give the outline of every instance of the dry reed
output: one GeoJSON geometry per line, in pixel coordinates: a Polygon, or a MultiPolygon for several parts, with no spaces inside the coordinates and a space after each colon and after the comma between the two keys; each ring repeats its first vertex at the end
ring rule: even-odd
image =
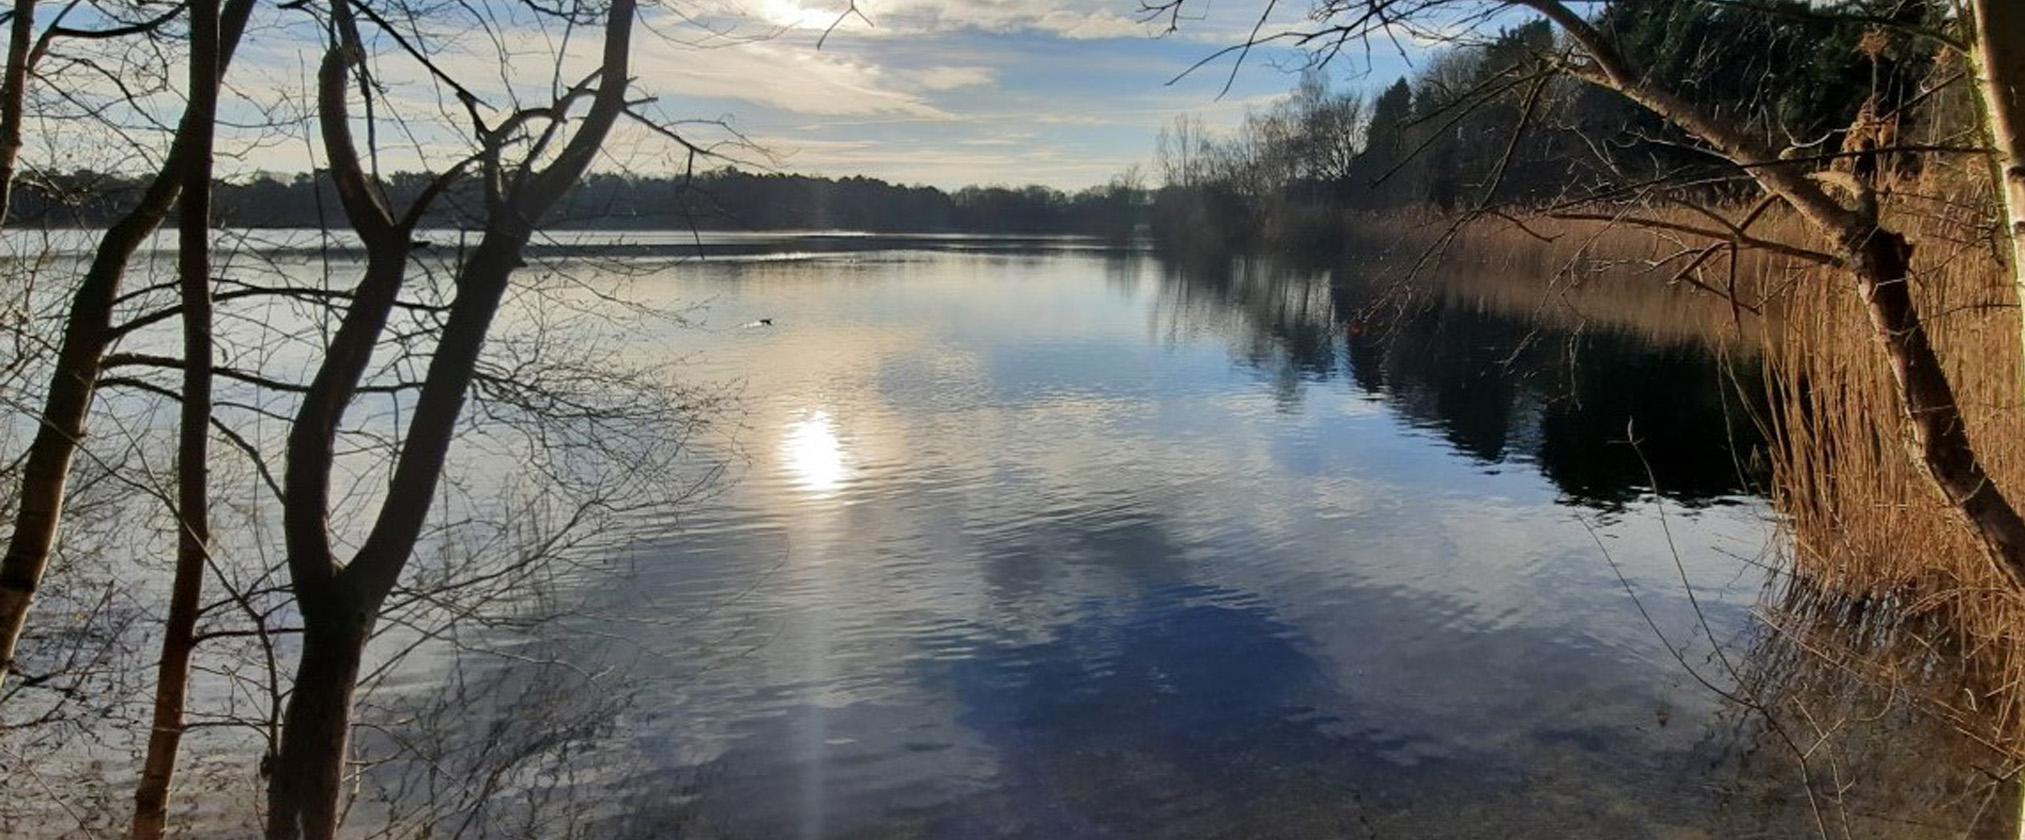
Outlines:
{"type": "MultiPolygon", "coordinates": [[[[1974,533],[1926,477],[1913,454],[1895,384],[1850,281],[1827,271],[1796,269],[1781,325],[1763,344],[1773,407],[1774,504],[1790,525],[1794,550],[1791,593],[1775,616],[1832,616],[1864,648],[1828,651],[1877,679],[1927,684],[1936,708],[1972,734],[1992,744],[2019,745],[2024,734],[2025,603],[1990,563],[1974,533]],[[1950,675],[1936,686],[1935,668],[1950,675]]],[[[1979,453],[1993,479],[2018,503],[2025,500],[2025,378],[2020,367],[2020,323],[2015,294],[1988,246],[1965,234],[1965,224],[1944,214],[1904,215],[1899,224],[1913,231],[1917,249],[1912,288],[1979,453]]]]}
{"type": "MultiPolygon", "coordinates": [[[[1407,285],[1504,312],[1527,311],[1557,327],[1622,329],[1661,342],[1701,342],[1761,358],[1771,415],[1763,418],[1773,470],[1769,495],[1791,539],[1791,555],[1761,613],[1776,633],[1841,670],[1924,698],[1929,709],[1977,741],[2025,761],[2025,598],[2009,590],[1972,531],[1919,468],[1888,365],[1849,277],[1789,258],[1746,252],[1734,264],[1716,259],[1689,276],[1676,274],[1706,243],[1627,226],[1530,219],[1479,221],[1444,246],[1441,260],[1420,267],[1433,281],[1407,285]]],[[[1887,209],[1888,219],[1916,243],[1914,293],[1988,471],[2017,504],[2025,504],[2025,385],[2017,297],[1989,240],[1978,233],[1973,193],[1923,199],[1908,187],[1887,209]]],[[[1354,221],[1359,239],[1392,243],[1383,259],[1397,268],[1412,264],[1442,228],[1425,219],[1399,215],[1354,221]]],[[[1801,222],[1773,214],[1752,232],[1788,243],[1821,246],[1801,222]]],[[[1637,211],[1707,225],[1682,210],[1637,211]]]]}

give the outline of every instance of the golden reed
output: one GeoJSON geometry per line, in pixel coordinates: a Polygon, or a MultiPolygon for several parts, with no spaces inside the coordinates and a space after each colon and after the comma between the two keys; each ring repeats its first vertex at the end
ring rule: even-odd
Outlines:
{"type": "MultiPolygon", "coordinates": [[[[1528,311],[1554,325],[1628,330],[1660,342],[1699,341],[1763,366],[1765,395],[1748,395],[1739,404],[1761,405],[1772,478],[1767,491],[1791,545],[1760,611],[1768,629],[1841,671],[1913,696],[1973,739],[2025,760],[2025,596],[2008,591],[1971,531],[1922,473],[1915,459],[1889,370],[1849,278],[1789,257],[1743,252],[1733,264],[1723,252],[1686,276],[1678,273],[1710,240],[1623,224],[1531,218],[1482,220],[1461,233],[1407,287],[1476,301],[1503,311],[1528,311]]],[[[2018,300],[1992,240],[1977,228],[1974,194],[1924,195],[1907,186],[1887,206],[1888,222],[1910,233],[1917,247],[1913,291],[1970,424],[1969,432],[1990,473],[2016,504],[2025,505],[2025,385],[2018,300]]],[[[1359,240],[1394,242],[1385,261],[1403,270],[1429,241],[1427,219],[1365,218],[1354,223],[1359,240]]],[[[1818,245],[1802,223],[1773,214],[1752,227],[1755,235],[1801,245],[1818,245]]],[[[1626,212],[1706,227],[1709,220],[1694,210],[1646,208],[1626,212]]]]}

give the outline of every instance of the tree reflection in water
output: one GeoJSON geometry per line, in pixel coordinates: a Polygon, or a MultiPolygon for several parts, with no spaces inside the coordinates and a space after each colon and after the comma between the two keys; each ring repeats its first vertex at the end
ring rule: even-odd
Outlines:
{"type": "MultiPolygon", "coordinates": [[[[1757,603],[1793,634],[1773,634],[1747,614],[1757,569],[1684,544],[1698,581],[1717,569],[1741,591],[1710,612],[1712,636],[1739,670],[1729,674],[1687,612],[1648,519],[1658,501],[1697,522],[1747,523],[1763,509],[1752,413],[1758,367],[1661,330],[1546,321],[1454,284],[1391,297],[1370,271],[1327,271],[1258,259],[1179,260],[1120,252],[1106,257],[923,260],[899,281],[834,289],[810,278],[828,265],[769,269],[795,281],[749,291],[797,330],[740,335],[781,362],[850,350],[851,333],[903,321],[908,334],[952,309],[975,316],[919,354],[877,344],[875,395],[912,458],[869,457],[863,394],[822,364],[806,375],[837,386],[829,438],[795,424],[782,453],[788,505],[755,480],[753,508],[712,510],[719,522],[672,534],[622,594],[639,597],[655,620],[597,628],[612,639],[654,630],[670,657],[641,661],[642,697],[595,752],[592,837],[1068,837],[1171,835],[1197,837],[1958,837],[1990,799],[2004,764],[1907,701],[1914,681],[1866,681],[1795,644],[1837,645],[1849,622],[1770,594],[1757,603]],[[1561,516],[1613,520],[1644,567],[1636,589],[1669,637],[1659,646],[1574,527],[1561,516]],[[1667,648],[1737,702],[1724,707],[1667,656],[1667,648]],[[974,365],[935,368],[962,350],[974,365]],[[1372,434],[1366,445],[1316,435],[1372,434]],[[1035,300],[1027,321],[1005,311],[1035,300]]],[[[815,422],[803,392],[786,390],[789,423],[815,422]]],[[[563,662],[610,661],[608,653],[571,650],[563,662]]],[[[1977,831],[1999,831],[2011,816],[2000,808],[1977,831]]]]}
{"type": "MultiPolygon", "coordinates": [[[[1493,301],[1512,298],[1471,293],[1490,280],[1451,284],[1432,278],[1405,288],[1383,278],[1398,271],[1323,268],[1255,259],[1198,258],[1171,260],[1162,275],[1171,323],[1220,323],[1239,356],[1288,400],[1299,399],[1299,383],[1341,378],[1489,469],[1512,463],[1533,464],[1571,503],[1611,515],[1652,494],[1684,507],[1733,504],[1766,491],[1764,372],[1754,358],[1733,358],[1732,342],[1683,340],[1697,330],[1685,314],[1678,324],[1543,323],[1538,312],[1501,310],[1493,301]]],[[[1999,747],[1988,716],[1949,696],[1964,680],[1930,644],[1906,641],[1899,617],[1817,597],[1773,571],[1755,623],[1717,633],[1729,657],[1707,656],[1685,663],[1727,696],[1724,728],[1710,733],[1710,755],[1724,818],[1747,837],[1780,824],[1829,837],[2014,837],[2017,760],[1999,747]]]]}

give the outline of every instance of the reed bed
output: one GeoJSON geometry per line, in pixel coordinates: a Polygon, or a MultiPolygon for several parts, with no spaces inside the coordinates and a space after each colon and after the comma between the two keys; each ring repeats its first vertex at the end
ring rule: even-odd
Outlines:
{"type": "MultiPolygon", "coordinates": [[[[1891,374],[1850,277],[1789,258],[1748,251],[1681,276],[1679,270],[1705,243],[1630,226],[1543,219],[1483,219],[1442,243],[1443,222],[1406,212],[1349,220],[1357,260],[1416,275],[1405,294],[1439,294],[1503,312],[1527,311],[1556,326],[1624,330],[1658,342],[1699,342],[1762,364],[1767,395],[1745,394],[1739,405],[1761,405],[1772,475],[1768,492],[1792,547],[1760,610],[1773,635],[1842,672],[1911,697],[1973,739],[2025,765],[2025,596],[2010,591],[1969,528],[1923,473],[1915,458],[1891,374]]],[[[1914,183],[1887,205],[1887,220],[1916,242],[1913,291],[1990,475],[2019,504],[2025,504],[2025,368],[2021,366],[2019,301],[1992,242],[1977,230],[1973,188],[1924,197],[1914,183]]],[[[1793,244],[1820,245],[1800,221],[1772,214],[1752,232],[1793,244]]],[[[1707,219],[1687,210],[1642,208],[1638,214],[1707,226],[1707,219]]]]}
{"type": "MultiPolygon", "coordinates": [[[[1517,224],[1485,220],[1455,239],[1434,269],[1445,294],[1470,296],[1506,311],[1530,309],[1551,322],[1629,330],[1658,341],[1699,341],[1761,361],[1768,395],[1739,403],[1770,406],[1760,421],[1769,442],[1770,498],[1791,540],[1791,553],[1761,610],[1772,633],[1843,671],[1910,695],[1977,741],[2025,763],[2025,601],[1989,562],[1971,528],[1942,497],[1918,465],[1891,374],[1851,279],[1842,273],[1763,253],[1743,253],[1734,265],[1716,260],[1693,276],[1675,274],[1699,244],[1627,226],[1538,219],[1517,224]]],[[[1916,242],[1913,290],[1985,466],[2016,504],[2025,504],[2025,384],[2018,299],[1995,248],[1975,227],[1973,195],[1906,200],[1888,206],[1887,219],[1916,242]]],[[[1773,216],[1753,232],[1789,243],[1819,245],[1799,220],[1773,216]]],[[[1643,215],[1707,223],[1677,210],[1640,210],[1643,215]]],[[[1392,232],[1410,238],[1427,226],[1401,219],[1392,232]]]]}
{"type": "MultiPolygon", "coordinates": [[[[1849,280],[1826,271],[1789,269],[1795,278],[1779,327],[1766,336],[1763,359],[1771,386],[1772,496],[1792,534],[1791,580],[1770,619],[1825,655],[1876,680],[1923,687],[1936,708],[1972,735],[2017,754],[2025,740],[2025,602],[1988,560],[1972,530],[1931,484],[1915,460],[1891,374],[1849,280]],[[1826,620],[1845,642],[1822,645],[1819,633],[1793,629],[1826,620]]],[[[2020,321],[2015,292],[1989,246],[1965,234],[1966,226],[1943,215],[1908,218],[1901,224],[1916,233],[1916,264],[1911,286],[1934,344],[1947,370],[1973,441],[1993,479],[2019,504],[2025,491],[2025,369],[2020,366],[2020,321]]]]}
{"type": "Polygon", "coordinates": [[[1437,216],[1402,211],[1360,216],[1347,223],[1355,242],[1351,266],[1401,279],[1402,294],[1438,294],[1492,311],[1527,314],[1542,324],[1573,330],[1604,329],[1631,333],[1656,343],[1695,343],[1721,349],[1754,349],[1763,339],[1765,325],[1776,321],[1792,278],[1772,269],[1760,255],[1746,251],[1733,285],[1726,269],[1711,277],[1707,270],[1688,277],[1675,276],[1684,261],[1679,256],[1704,244],[1658,236],[1647,230],[1544,218],[1517,222],[1488,217],[1468,224],[1444,240],[1448,222],[1437,216]],[[1736,290],[1734,300],[1696,287],[1715,282],[1736,290]]]}
{"type": "MultiPolygon", "coordinates": [[[[1537,218],[1479,220],[1449,238],[1440,215],[1396,212],[1339,219],[1345,273],[1367,280],[1403,312],[1425,295],[1501,313],[1527,312],[1551,327],[1625,332],[1655,343],[1696,343],[1729,355],[1740,374],[1758,364],[1762,376],[1738,376],[1736,407],[1755,415],[1766,441],[1767,494],[1784,536],[1758,608],[1762,631],[1737,640],[1728,695],[1738,701],[1739,761],[1789,762],[1819,819],[1821,836],[2015,836],[2025,760],[2025,596],[2009,590],[1971,530],[1918,467],[1892,376],[1850,276],[1785,257],[1749,251],[1679,273],[1707,243],[1627,225],[1537,218]],[[1899,818],[1916,813],[1936,821],[1921,828],[1899,818]]],[[[1913,291],[1989,473],[2017,504],[2025,504],[2025,374],[2017,294],[1974,209],[1987,205],[1974,186],[1953,192],[1909,183],[1887,205],[1887,221],[1916,243],[1913,291]]],[[[1802,222],[1773,212],[1752,233],[1792,244],[1822,247],[1802,222]]],[[[1642,207],[1627,212],[1707,227],[1709,220],[1690,209],[1642,207]]],[[[1958,170],[1952,183],[1982,183],[1958,170]]]]}
{"type": "Polygon", "coordinates": [[[1493,220],[1481,221],[1460,232],[1445,254],[1443,265],[1475,265],[1482,270],[1446,272],[1443,285],[1509,311],[1530,311],[1541,322],[1573,329],[1600,327],[1629,331],[1655,343],[1698,343],[1720,349],[1749,348],[1761,341],[1768,308],[1776,315],[1782,282],[1776,273],[1760,270],[1761,257],[1746,253],[1733,283],[1726,270],[1678,275],[1687,254],[1698,250],[1700,244],[1655,236],[1650,231],[1541,218],[1526,222],[1524,228],[1493,220]],[[1710,285],[1722,286],[1723,294],[1709,294],[1710,285]]]}

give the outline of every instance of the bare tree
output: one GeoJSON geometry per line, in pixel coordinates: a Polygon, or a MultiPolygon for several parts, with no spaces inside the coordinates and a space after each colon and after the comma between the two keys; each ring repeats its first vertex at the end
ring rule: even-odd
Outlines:
{"type": "Polygon", "coordinates": [[[1156,159],[1164,185],[1187,188],[1193,186],[1200,177],[1207,140],[1201,118],[1185,114],[1175,117],[1171,125],[1162,127],[1157,137],[1156,159]]]}
{"type": "Polygon", "coordinates": [[[10,13],[8,41],[4,68],[0,68],[0,222],[5,220],[20,151],[22,147],[22,127],[32,48],[35,37],[35,20],[36,0],[15,0],[10,13]]]}
{"type": "MultiPolygon", "coordinates": [[[[1565,39],[1555,53],[1536,56],[1551,71],[1616,94],[1680,129],[1755,183],[1768,199],[1788,206],[1828,243],[1826,251],[1784,246],[1784,252],[1847,272],[1890,366],[1915,444],[1913,456],[1954,509],[1976,531],[1993,564],[2020,589],[2025,591],[2025,518],[1988,475],[1970,439],[1950,381],[1935,354],[1911,294],[1913,245],[1906,236],[1880,220],[1874,185],[1868,178],[1853,179],[1850,201],[1838,200],[1814,174],[1814,162],[1783,156],[1736,120],[1703,108],[1677,91],[1667,89],[1634,63],[1592,19],[1561,0],[1503,0],[1489,3],[1460,0],[1323,0],[1311,16],[1313,28],[1256,33],[1243,44],[1224,51],[1240,56],[1259,43],[1289,42],[1309,47],[1324,61],[1352,46],[1389,41],[1403,28],[1445,39],[1491,24],[1510,10],[1530,11],[1547,19],[1565,39]]],[[[1722,227],[1704,229],[1658,219],[1612,218],[1657,229],[1753,242],[1748,228],[1764,216],[1761,206],[1737,221],[1715,214],[1722,227]]],[[[1143,4],[1147,15],[1176,21],[1187,0],[1143,4]]],[[[1986,74],[2009,92],[2025,81],[2006,77],[2007,67],[1988,63],[1986,74]]]]}
{"type": "MultiPolygon", "coordinates": [[[[211,131],[208,119],[196,119],[186,112],[180,120],[167,157],[134,206],[104,233],[72,296],[37,422],[37,429],[21,469],[14,521],[4,556],[0,556],[0,686],[6,681],[38,587],[46,572],[57,540],[74,459],[87,432],[87,419],[100,377],[105,353],[116,337],[111,322],[119,289],[133,255],[168,215],[181,191],[183,166],[193,156],[209,154],[196,144],[211,131]]],[[[227,0],[220,17],[219,66],[227,67],[255,4],[252,0],[227,0]]]]}
{"type": "Polygon", "coordinates": [[[458,268],[455,296],[435,345],[383,499],[365,541],[341,564],[329,530],[330,494],[336,430],[355,395],[404,277],[412,230],[427,199],[398,219],[385,201],[352,141],[346,102],[347,69],[364,49],[342,2],[337,6],[338,36],[320,69],[318,104],[324,141],[348,219],[367,245],[368,268],[290,427],[283,513],[288,569],[303,624],[303,640],[270,779],[267,831],[270,840],[334,837],[341,814],[341,782],[356,688],[365,649],[388,595],[394,590],[423,530],[489,329],[535,226],[587,169],[617,120],[626,115],[634,0],[614,0],[606,13],[599,69],[548,107],[514,112],[497,126],[486,126],[468,99],[479,134],[479,173],[485,192],[484,228],[478,243],[458,268]],[[543,159],[573,108],[588,97],[588,106],[567,139],[544,165],[543,159]],[[518,161],[507,158],[517,147],[527,150],[518,161]]]}
{"type": "Polygon", "coordinates": [[[152,723],[136,798],[130,836],[135,840],[155,840],[165,833],[168,805],[184,728],[185,707],[205,572],[210,550],[209,451],[213,405],[213,362],[210,237],[212,171],[222,65],[218,0],[189,0],[189,100],[185,111],[191,127],[188,153],[175,175],[181,183],[177,266],[184,353],[176,468],[177,492],[173,520],[176,526],[176,559],[157,669],[152,723]]]}

